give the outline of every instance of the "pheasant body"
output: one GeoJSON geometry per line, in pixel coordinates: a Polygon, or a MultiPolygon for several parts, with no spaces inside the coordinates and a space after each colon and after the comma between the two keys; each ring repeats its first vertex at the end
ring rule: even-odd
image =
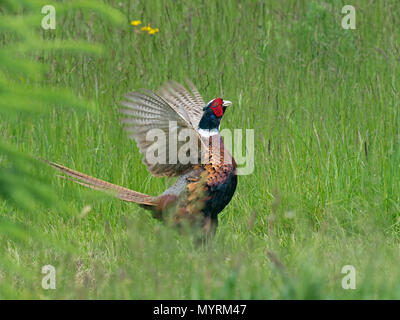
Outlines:
{"type": "MultiPolygon", "coordinates": [[[[189,82],[191,93],[178,83],[172,82],[159,90],[158,94],[148,91],[144,93],[132,92],[126,96],[128,100],[122,103],[126,108],[121,110],[128,118],[123,119],[127,130],[136,141],[141,152],[144,156],[143,161],[149,171],[156,176],[178,176],[177,182],[157,197],[151,196],[118,186],[51,162],[48,163],[67,175],[69,179],[84,186],[98,190],[113,192],[115,196],[125,201],[134,202],[151,211],[156,219],[164,220],[172,216],[173,223],[180,225],[187,222],[191,225],[199,227],[206,234],[214,234],[218,224],[218,215],[231,200],[237,187],[236,163],[231,155],[226,149],[219,131],[220,122],[226,109],[231,103],[220,98],[215,99],[205,104],[196,88],[189,82]],[[190,149],[189,157],[191,161],[171,161],[171,153],[169,149],[171,137],[171,123],[176,127],[172,127],[178,134],[185,129],[191,132],[195,138],[189,142],[191,146],[197,148],[201,152],[194,152],[190,149]],[[147,135],[151,129],[156,129],[166,134],[167,140],[147,141],[147,135]],[[154,149],[158,149],[158,156],[164,156],[166,161],[153,162],[148,156],[154,149]]],[[[178,148],[184,144],[178,141],[178,148]]]]}
{"type": "Polygon", "coordinates": [[[182,203],[178,208],[174,208],[177,213],[175,223],[178,224],[184,219],[196,213],[201,212],[204,224],[203,229],[206,233],[215,232],[218,222],[218,215],[232,199],[237,186],[236,163],[229,153],[225,149],[221,137],[220,146],[220,154],[228,156],[232,162],[224,163],[225,158],[223,156],[218,159],[217,163],[210,162],[204,165],[198,166],[188,173],[179,178],[175,184],[169,188],[156,199],[157,207],[152,209],[154,216],[160,219],[164,218],[162,212],[167,210],[168,206],[175,203],[178,198],[182,197],[187,200],[182,203]],[[200,200],[195,196],[201,187],[203,187],[204,196],[200,200]],[[196,208],[192,208],[192,202],[203,201],[201,206],[196,208]],[[202,186],[202,177],[204,181],[202,186]]]}

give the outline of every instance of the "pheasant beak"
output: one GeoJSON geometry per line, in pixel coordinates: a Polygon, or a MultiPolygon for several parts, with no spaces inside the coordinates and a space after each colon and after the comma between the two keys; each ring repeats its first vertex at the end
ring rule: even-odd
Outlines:
{"type": "Polygon", "coordinates": [[[227,107],[232,105],[232,102],[228,100],[223,100],[223,107],[227,107]]]}

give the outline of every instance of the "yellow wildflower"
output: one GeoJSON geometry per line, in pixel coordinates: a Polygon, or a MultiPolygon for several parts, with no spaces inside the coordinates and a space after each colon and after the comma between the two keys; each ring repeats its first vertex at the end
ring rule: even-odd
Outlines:
{"type": "Polygon", "coordinates": [[[151,29],[147,32],[151,35],[155,35],[154,34],[160,31],[159,30],[158,28],[152,29],[154,28],[149,28],[151,29]]]}
{"type": "Polygon", "coordinates": [[[149,25],[141,28],[142,31],[150,31],[153,29],[150,27],[150,23],[149,25]]]}
{"type": "Polygon", "coordinates": [[[139,20],[134,20],[129,23],[133,26],[137,26],[141,24],[141,21],[139,20]]]}

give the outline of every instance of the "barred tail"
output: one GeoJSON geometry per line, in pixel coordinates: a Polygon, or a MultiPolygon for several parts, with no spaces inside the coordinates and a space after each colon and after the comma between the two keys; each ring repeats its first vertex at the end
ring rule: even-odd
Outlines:
{"type": "Polygon", "coordinates": [[[50,165],[68,176],[59,176],[65,178],[79,184],[89,188],[106,192],[110,192],[120,199],[125,201],[132,202],[144,205],[156,206],[156,197],[140,193],[123,187],[107,182],[90,176],[49,161],[43,160],[50,165]]]}

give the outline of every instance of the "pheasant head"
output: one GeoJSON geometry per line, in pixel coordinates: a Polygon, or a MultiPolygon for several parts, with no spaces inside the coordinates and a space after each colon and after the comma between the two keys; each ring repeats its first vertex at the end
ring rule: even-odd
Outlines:
{"type": "Polygon", "coordinates": [[[203,115],[199,123],[199,130],[207,130],[209,131],[214,130],[219,130],[220,123],[223,116],[226,110],[226,108],[232,104],[229,100],[224,100],[221,98],[216,98],[207,103],[207,104],[203,109],[203,115]]]}

